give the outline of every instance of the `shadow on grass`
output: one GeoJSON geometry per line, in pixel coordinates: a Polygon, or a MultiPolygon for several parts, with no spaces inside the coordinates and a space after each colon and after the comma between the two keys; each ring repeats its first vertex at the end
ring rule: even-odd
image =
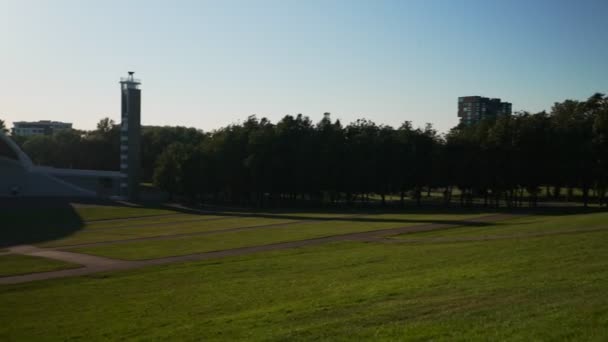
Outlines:
{"type": "Polygon", "coordinates": [[[85,223],[72,204],[83,205],[97,205],[126,206],[112,201],[60,198],[5,198],[0,200],[0,248],[22,244],[33,244],[58,239],[72,234],[82,229],[85,223]]]}

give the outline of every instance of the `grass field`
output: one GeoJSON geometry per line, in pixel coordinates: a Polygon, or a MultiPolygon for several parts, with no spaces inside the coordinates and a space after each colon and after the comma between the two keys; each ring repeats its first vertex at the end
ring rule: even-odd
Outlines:
{"type": "MultiPolygon", "coordinates": [[[[315,238],[348,233],[409,226],[421,223],[460,220],[480,216],[470,214],[434,215],[406,214],[402,215],[380,215],[345,217],[341,220],[336,220],[275,226],[271,228],[262,228],[245,231],[214,234],[199,237],[193,236],[163,240],[151,241],[143,241],[69,249],[71,251],[127,260],[135,260],[156,258],[251,246],[315,238]]],[[[283,222],[276,220],[269,222],[265,219],[255,218],[253,222],[246,218],[240,218],[241,225],[252,226],[274,223],[275,224],[283,222]]],[[[217,229],[216,224],[223,221],[213,221],[209,222],[200,222],[192,231],[205,231],[210,223],[214,228],[208,230],[217,229]]],[[[169,227],[167,231],[175,231],[175,227],[169,227]]],[[[236,227],[231,223],[230,228],[236,227]]],[[[234,219],[230,219],[232,223],[234,219]]]]}
{"type": "Polygon", "coordinates": [[[31,273],[51,271],[80,267],[80,265],[74,264],[38,257],[22,255],[9,254],[0,256],[0,277],[8,276],[31,273]]]}
{"type": "MultiPolygon", "coordinates": [[[[501,222],[389,237],[397,243],[367,242],[346,242],[203,261],[149,267],[128,271],[100,273],[88,276],[0,286],[0,339],[5,340],[231,340],[443,340],[447,341],[494,340],[608,340],[608,246],[608,213],[589,212],[568,215],[554,213],[532,214],[501,222]],[[533,234],[568,231],[573,234],[537,236],[533,234]],[[503,236],[501,240],[473,241],[486,236],[503,236]],[[408,239],[420,239],[418,243],[399,243],[408,239]],[[443,243],[434,243],[436,238],[444,239],[443,243]]],[[[352,216],[334,213],[266,213],[253,217],[233,216],[212,221],[180,222],[195,218],[183,213],[158,217],[158,226],[152,217],[126,220],[115,226],[84,220],[80,229],[55,241],[44,241],[42,245],[60,244],[71,239],[102,241],[115,238],[116,231],[124,231],[127,237],[162,233],[161,228],[171,232],[202,231],[251,225],[265,220],[294,222],[309,217],[317,221],[194,237],[115,244],[71,250],[132,259],[137,259],[313,237],[434,222],[456,222],[484,214],[458,212],[441,214],[425,213],[383,213],[352,216]]],[[[94,215],[109,218],[117,213],[104,213],[100,210],[94,215]]],[[[0,271],[9,270],[0,262],[0,271]]],[[[140,216],[137,211],[127,215],[140,216]]]]}
{"type": "Polygon", "coordinates": [[[404,240],[410,239],[433,238],[474,238],[495,237],[524,236],[528,234],[547,234],[561,232],[575,232],[581,230],[589,230],[602,228],[608,229],[608,213],[591,213],[583,215],[527,215],[520,218],[513,219],[502,222],[496,222],[490,225],[477,227],[458,227],[450,229],[412,234],[404,234],[395,237],[404,240]]]}
{"type": "MultiPolygon", "coordinates": [[[[81,230],[67,237],[39,244],[47,247],[118,240],[179,234],[183,234],[235,228],[242,227],[248,227],[291,222],[289,220],[256,218],[232,218],[228,217],[220,220],[209,217],[209,221],[193,221],[167,222],[164,224],[152,224],[148,225],[140,223],[135,220],[128,225],[119,225],[115,227],[109,227],[101,228],[94,225],[90,226],[86,226],[81,230]]],[[[200,216],[196,216],[201,220],[200,216]]]]}

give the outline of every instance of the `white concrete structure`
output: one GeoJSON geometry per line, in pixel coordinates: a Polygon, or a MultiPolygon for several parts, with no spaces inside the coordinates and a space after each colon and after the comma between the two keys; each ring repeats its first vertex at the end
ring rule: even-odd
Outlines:
{"type": "Polygon", "coordinates": [[[61,169],[33,165],[31,159],[8,137],[0,131],[0,197],[113,197],[117,195],[118,182],[121,172],[89,170],[61,169]]]}

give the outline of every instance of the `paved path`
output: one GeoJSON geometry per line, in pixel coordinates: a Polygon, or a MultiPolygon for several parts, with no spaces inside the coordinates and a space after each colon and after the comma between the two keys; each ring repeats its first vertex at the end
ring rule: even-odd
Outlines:
{"type": "MultiPolygon", "coordinates": [[[[344,234],[303,240],[255,246],[169,257],[154,259],[134,261],[129,261],[99,257],[90,255],[28,246],[17,246],[9,248],[11,253],[40,256],[80,264],[85,267],[80,268],[4,277],[0,277],[0,284],[14,284],[42,280],[87,275],[102,272],[134,269],[154,265],[162,265],[174,263],[205,260],[225,257],[245,255],[267,251],[281,250],[322,244],[340,241],[373,241],[386,236],[451,228],[464,225],[456,223],[431,223],[427,224],[344,234]]],[[[508,214],[497,214],[466,220],[471,223],[492,222],[512,218],[517,216],[508,214]]]]}

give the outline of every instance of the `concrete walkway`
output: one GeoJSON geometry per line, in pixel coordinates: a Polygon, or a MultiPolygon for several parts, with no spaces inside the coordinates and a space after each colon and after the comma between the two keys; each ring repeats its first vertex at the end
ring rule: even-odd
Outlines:
{"type": "MultiPolygon", "coordinates": [[[[154,259],[130,261],[100,257],[90,255],[29,246],[16,246],[9,248],[9,253],[44,257],[83,265],[82,268],[27,274],[14,276],[0,277],[0,284],[15,284],[41,280],[87,275],[102,272],[115,271],[140,268],[153,265],[162,265],[175,263],[206,260],[234,256],[246,255],[260,252],[280,250],[317,245],[341,241],[375,241],[387,236],[400,234],[438,230],[461,226],[464,224],[450,223],[432,223],[419,225],[360,232],[294,241],[238,248],[154,259]]],[[[516,215],[504,214],[495,214],[467,220],[472,223],[493,222],[516,217],[516,215]]]]}

